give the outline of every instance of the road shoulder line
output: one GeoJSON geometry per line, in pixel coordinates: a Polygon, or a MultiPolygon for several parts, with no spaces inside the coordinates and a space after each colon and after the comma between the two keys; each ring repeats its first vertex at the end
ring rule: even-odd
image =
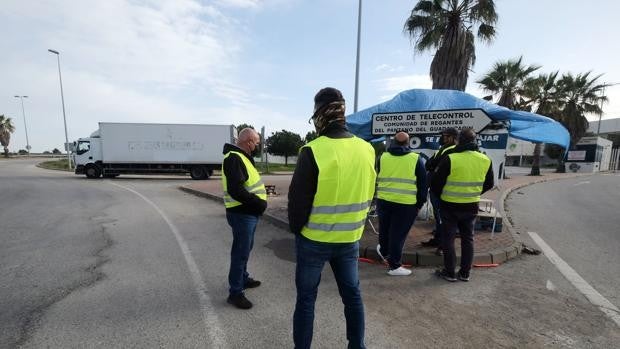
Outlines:
{"type": "Polygon", "coordinates": [[[208,294],[204,280],[187,244],[177,228],[163,211],[152,201],[140,193],[130,188],[108,181],[112,185],[119,187],[133,193],[142,199],[155,209],[167,224],[175,237],[184,257],[194,284],[196,293],[198,294],[205,329],[205,333],[212,343],[214,348],[227,348],[228,346],[224,339],[225,337],[220,322],[213,306],[213,302],[208,294]]]}
{"type": "Polygon", "coordinates": [[[613,304],[597,291],[571,267],[535,232],[527,232],[530,236],[539,247],[540,247],[544,254],[550,261],[577,290],[583,294],[592,304],[596,306],[620,327],[620,309],[613,304]]]}

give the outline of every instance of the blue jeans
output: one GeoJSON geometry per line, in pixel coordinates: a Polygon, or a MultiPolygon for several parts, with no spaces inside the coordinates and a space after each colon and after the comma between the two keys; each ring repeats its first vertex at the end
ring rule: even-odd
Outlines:
{"type": "Polygon", "coordinates": [[[408,235],[417,215],[418,211],[417,207],[413,205],[400,204],[384,200],[378,199],[377,204],[379,216],[379,243],[381,247],[381,254],[386,257],[390,269],[398,269],[401,265],[402,253],[405,242],[408,235]]]}
{"type": "Polygon", "coordinates": [[[257,216],[242,213],[226,212],[227,220],[232,229],[233,237],[233,243],[231,249],[231,258],[228,278],[229,282],[229,291],[230,295],[235,295],[243,293],[245,281],[248,279],[249,275],[247,271],[247,264],[252,247],[253,249],[254,236],[259,217],[257,216]]]}
{"type": "Polygon", "coordinates": [[[335,277],[344,307],[344,313],[346,321],[346,335],[349,342],[348,348],[365,348],[364,341],[365,322],[364,317],[364,308],[359,285],[358,267],[359,243],[324,243],[312,241],[298,234],[296,238],[296,279],[297,297],[293,323],[293,336],[296,349],[307,349],[311,347],[313,328],[315,304],[322,271],[325,263],[329,262],[335,277]]]}

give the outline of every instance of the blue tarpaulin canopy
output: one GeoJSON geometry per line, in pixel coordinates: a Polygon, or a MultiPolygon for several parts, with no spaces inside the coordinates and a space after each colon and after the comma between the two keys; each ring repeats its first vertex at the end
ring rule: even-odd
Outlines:
{"type": "Polygon", "coordinates": [[[509,121],[509,135],[515,138],[532,142],[551,143],[559,145],[567,149],[570,142],[570,136],[565,127],[553,119],[533,113],[521,111],[516,111],[494,104],[461,91],[445,90],[411,89],[400,93],[390,100],[347,116],[347,125],[350,131],[359,137],[368,140],[380,137],[372,135],[372,114],[377,113],[395,113],[458,109],[482,109],[492,119],[496,121],[509,121]]]}

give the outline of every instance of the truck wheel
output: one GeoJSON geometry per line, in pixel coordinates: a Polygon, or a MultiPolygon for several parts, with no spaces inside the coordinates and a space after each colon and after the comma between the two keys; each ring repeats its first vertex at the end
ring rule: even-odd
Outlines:
{"type": "Polygon", "coordinates": [[[190,175],[192,179],[196,180],[200,180],[207,179],[208,177],[207,171],[205,167],[203,166],[195,166],[190,169],[190,175]]]}
{"type": "Polygon", "coordinates": [[[102,172],[99,166],[92,164],[88,164],[85,168],[85,173],[87,178],[91,178],[93,179],[98,178],[101,176],[102,172]]]}

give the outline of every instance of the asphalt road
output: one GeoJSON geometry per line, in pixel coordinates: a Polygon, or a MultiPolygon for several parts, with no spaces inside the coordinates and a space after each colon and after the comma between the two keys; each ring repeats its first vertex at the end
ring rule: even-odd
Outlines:
{"type": "MultiPolygon", "coordinates": [[[[237,310],[226,303],[228,262],[231,236],[221,204],[180,192],[178,187],[191,181],[182,177],[120,177],[114,180],[90,180],[72,174],[34,168],[35,160],[0,160],[0,347],[47,348],[292,348],[292,314],[295,300],[293,239],[289,233],[263,221],[258,228],[248,271],[264,284],[246,293],[256,306],[248,311],[237,310]]],[[[361,285],[366,309],[366,343],[369,348],[455,348],[505,347],[612,348],[620,341],[620,328],[559,277],[553,288],[548,287],[548,278],[559,274],[542,256],[524,256],[497,268],[474,270],[471,282],[448,283],[432,276],[432,269],[415,269],[412,277],[390,278],[383,266],[360,264],[361,285]]],[[[321,283],[316,310],[314,348],[346,348],[345,326],[341,303],[331,271],[326,267],[321,283]]]]}
{"type": "Polygon", "coordinates": [[[535,232],[569,265],[597,291],[618,308],[620,305],[620,174],[599,174],[534,185],[519,190],[511,195],[506,205],[516,229],[527,238],[529,232],[535,232]]]}

